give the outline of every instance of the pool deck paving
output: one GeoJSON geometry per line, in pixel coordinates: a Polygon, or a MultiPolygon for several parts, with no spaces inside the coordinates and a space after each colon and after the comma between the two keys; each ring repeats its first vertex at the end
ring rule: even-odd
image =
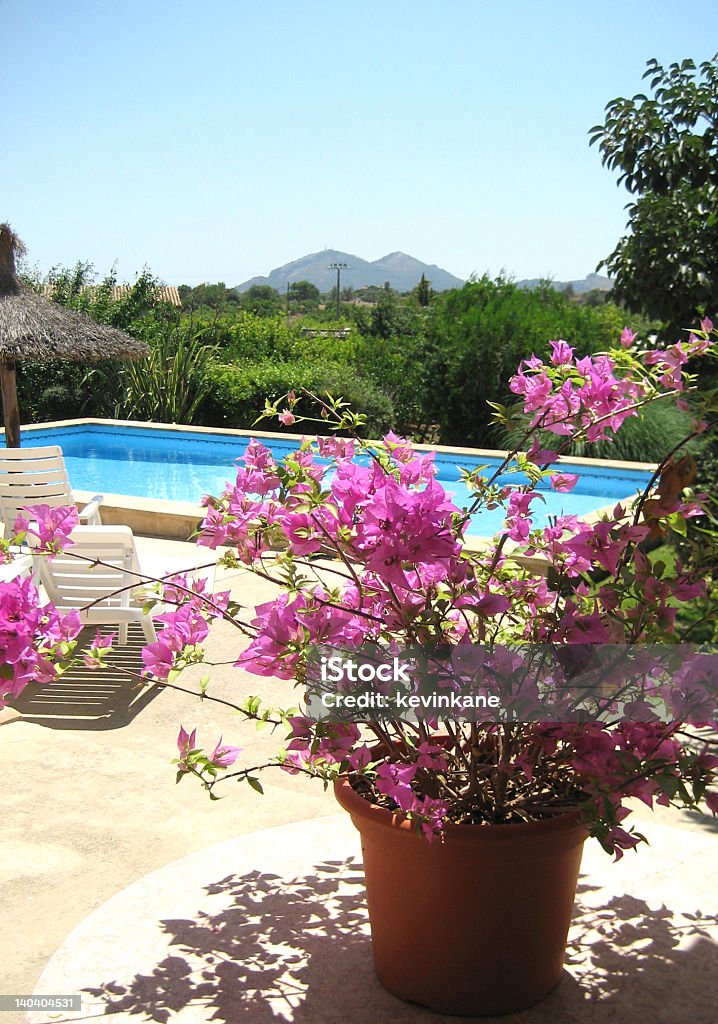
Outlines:
{"type": "MultiPolygon", "coordinates": [[[[253,727],[223,707],[159,686],[142,695],[120,681],[101,690],[98,673],[59,694],[56,703],[29,699],[19,715],[5,712],[0,730],[0,753],[7,783],[2,798],[0,918],[0,994],[83,995],[80,1014],[32,1014],[36,1023],[103,1016],[112,1021],[292,1021],[312,1024],[451,1020],[394,999],[375,980],[362,892],[359,837],[321,784],[279,771],[264,775],[265,795],[228,781],[225,798],[215,803],[189,778],[176,785],[172,761],[179,724],[198,730],[198,741],[210,747],[220,738],[243,747],[242,763],[260,764],[277,750],[277,737],[253,727]],[[79,693],[85,685],[92,694],[84,708],[79,693]]],[[[718,1010],[718,829],[712,819],[666,809],[653,814],[643,807],[633,816],[652,844],[614,864],[593,842],[587,844],[563,981],[542,1004],[501,1020],[563,1024],[717,1024],[718,1010]]],[[[269,703],[294,703],[290,682],[254,678],[230,667],[243,639],[228,623],[215,625],[209,641],[209,658],[217,662],[210,693],[235,702],[260,691],[269,703]]],[[[271,586],[238,570],[217,577],[248,610],[271,595],[271,586]]],[[[182,554],[190,550],[180,543],[139,538],[141,552],[182,554]]],[[[11,1011],[0,1018],[10,1024],[27,1018],[11,1011]]]]}

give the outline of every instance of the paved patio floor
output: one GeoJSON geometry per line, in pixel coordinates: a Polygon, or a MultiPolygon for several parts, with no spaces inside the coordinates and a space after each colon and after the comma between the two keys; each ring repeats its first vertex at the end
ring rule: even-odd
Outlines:
{"type": "MultiPolygon", "coordinates": [[[[0,993],[68,994],[83,991],[83,1018],[107,1014],[111,1021],[245,1021],[255,1024],[284,1019],[310,1024],[426,1021],[443,1019],[386,995],[374,978],[362,896],[359,839],[322,785],[277,771],[262,796],[229,782],[226,797],[215,804],[189,779],[176,786],[172,762],[179,723],[197,728],[200,742],[237,742],[255,765],[276,750],[276,738],[255,729],[220,707],[166,688],[139,695],[119,676],[103,685],[96,674],[54,694],[28,698],[21,718],[6,714],[0,733],[0,754],[6,782],[0,802],[2,833],[0,837],[0,993]]],[[[615,864],[596,847],[587,846],[564,980],[541,1006],[501,1020],[563,1024],[716,1024],[718,1016],[718,831],[712,820],[672,811],[654,815],[639,809],[641,827],[653,844],[615,864]]],[[[223,666],[216,670],[211,693],[234,700],[261,691],[271,702],[292,702],[290,683],[259,680],[223,666]]],[[[237,571],[226,578],[237,598],[249,607],[269,596],[270,589],[237,571]]],[[[232,662],[241,637],[224,623],[213,630],[210,647],[213,660],[232,662]]],[[[152,551],[186,550],[176,543],[141,540],[152,551]]],[[[2,1022],[18,1023],[26,1018],[7,1012],[2,1022]]]]}

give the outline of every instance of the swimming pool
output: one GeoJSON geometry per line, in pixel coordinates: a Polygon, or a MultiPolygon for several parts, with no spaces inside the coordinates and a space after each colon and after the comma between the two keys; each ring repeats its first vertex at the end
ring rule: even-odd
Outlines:
{"type": "MultiPolygon", "coordinates": [[[[234,479],[233,468],[236,459],[243,454],[252,433],[226,432],[155,426],[139,426],[81,421],[75,424],[24,428],[22,434],[22,446],[61,445],[72,486],[78,490],[197,503],[206,494],[218,494],[234,479]]],[[[634,494],[648,483],[652,470],[639,464],[620,466],[595,460],[562,461],[561,471],[579,474],[578,484],[570,494],[555,493],[546,484],[540,488],[547,502],[535,502],[536,525],[546,524],[549,516],[561,514],[584,515],[634,494]]],[[[499,455],[472,450],[447,451],[443,449],[436,452],[437,479],[460,508],[472,500],[460,477],[460,469],[486,465],[488,476],[501,462],[499,455]]],[[[475,514],[467,532],[472,536],[490,536],[502,527],[503,517],[500,509],[475,514]]],[[[279,458],[296,449],[298,440],[277,434],[260,438],[279,458]]],[[[521,484],[522,478],[514,474],[503,478],[504,483],[521,484]]]]}

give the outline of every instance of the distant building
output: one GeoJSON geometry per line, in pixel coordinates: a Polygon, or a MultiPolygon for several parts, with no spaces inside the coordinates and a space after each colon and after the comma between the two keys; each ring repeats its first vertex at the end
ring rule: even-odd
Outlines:
{"type": "MultiPolygon", "coordinates": [[[[178,290],[176,286],[158,286],[156,289],[156,296],[159,301],[166,302],[178,308],[182,305],[178,290]]],[[[111,286],[111,297],[113,301],[118,301],[128,294],[131,289],[131,285],[124,284],[111,286]]],[[[50,299],[53,297],[54,287],[52,284],[45,284],[42,290],[45,297],[50,299]]],[[[98,286],[94,285],[82,285],[80,289],[81,293],[93,293],[97,290],[98,286]]]]}
{"type": "Polygon", "coordinates": [[[301,330],[303,335],[307,337],[332,337],[343,339],[350,337],[351,330],[349,327],[338,329],[319,329],[302,327],[301,330]]]}

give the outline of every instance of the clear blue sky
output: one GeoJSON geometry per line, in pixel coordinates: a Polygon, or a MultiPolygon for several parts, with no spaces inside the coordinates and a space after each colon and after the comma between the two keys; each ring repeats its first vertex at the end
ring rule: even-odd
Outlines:
{"type": "Polygon", "coordinates": [[[54,265],[88,260],[104,275],[116,260],[120,279],[131,279],[145,264],[166,283],[239,282],[308,253],[334,247],[372,260],[399,249],[462,276],[503,270],[516,277],[581,278],[612,250],[625,225],[627,195],[588,144],[587,133],[611,98],[640,91],[646,60],[709,59],[718,47],[717,0],[572,0],[413,0],[366,0],[362,4],[297,0],[0,0],[0,94],[3,98],[3,156],[0,177],[0,220],[8,219],[29,246],[29,263],[44,272],[54,265]]]}

